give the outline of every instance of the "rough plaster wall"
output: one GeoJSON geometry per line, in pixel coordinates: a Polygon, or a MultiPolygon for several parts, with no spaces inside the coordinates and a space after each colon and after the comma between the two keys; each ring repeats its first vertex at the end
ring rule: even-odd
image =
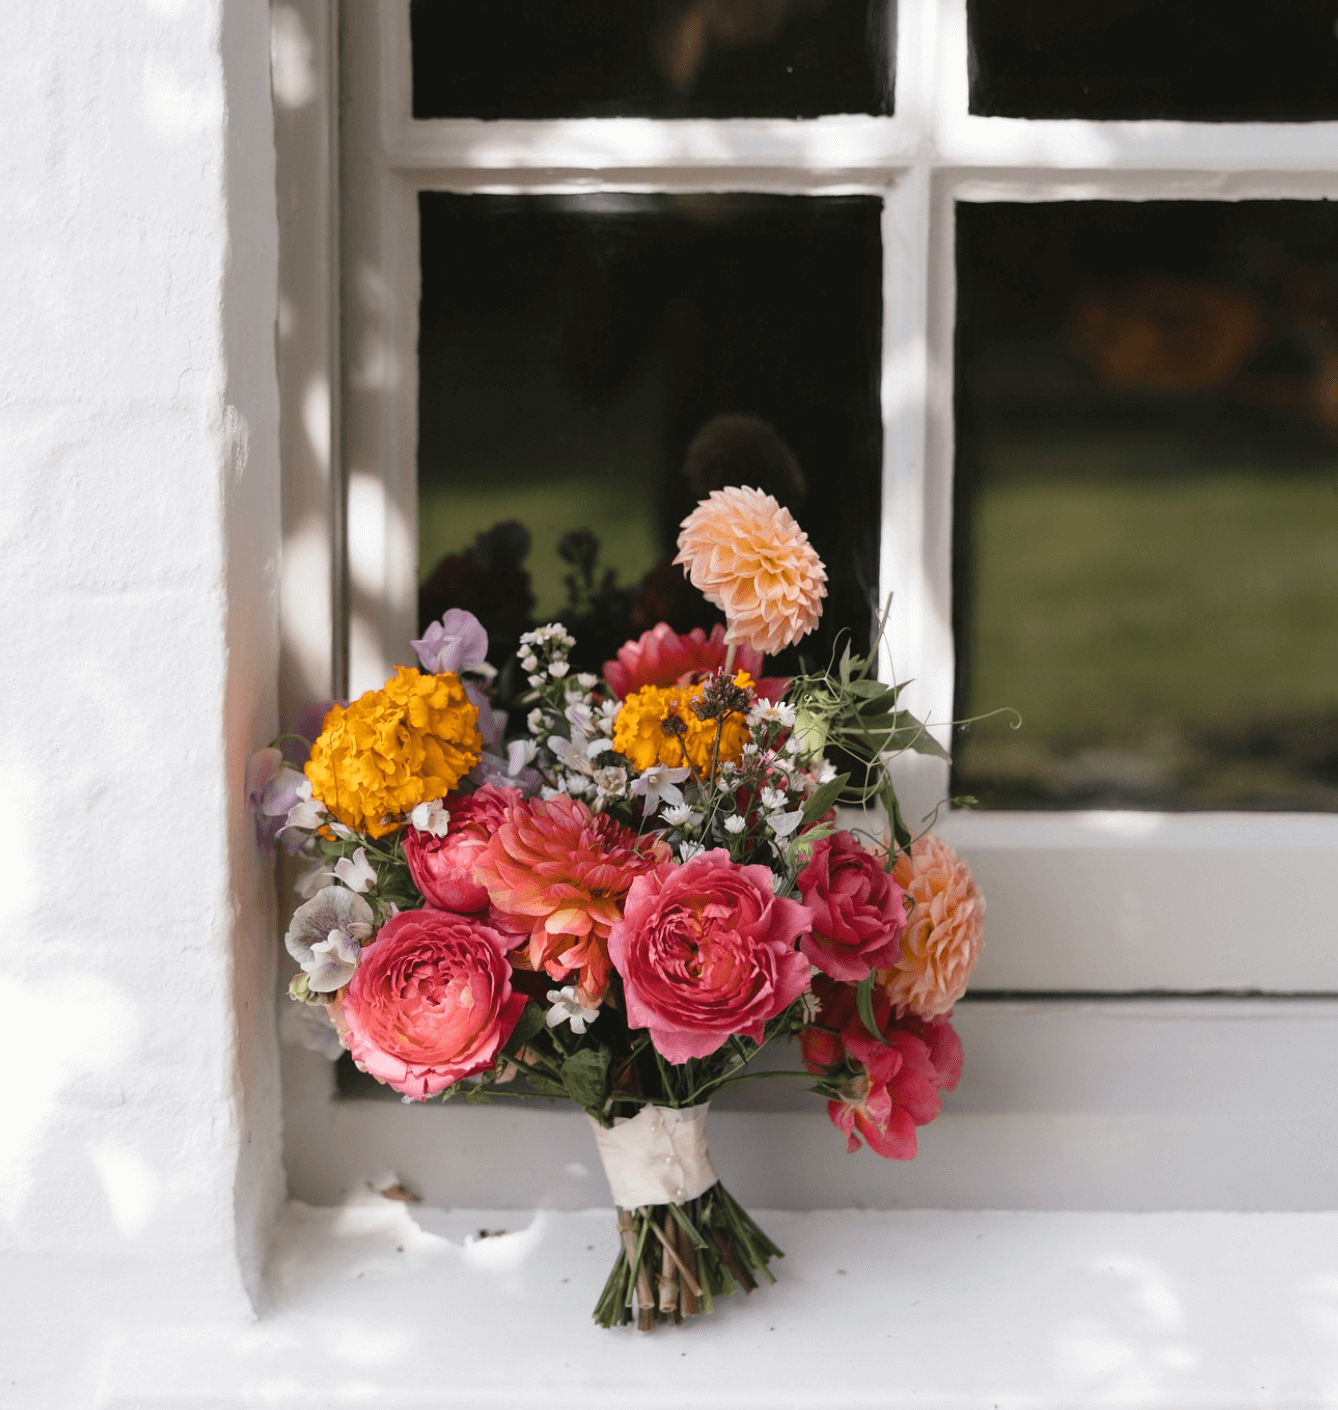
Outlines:
{"type": "Polygon", "coordinates": [[[244,758],[274,726],[278,510],[277,415],[273,360],[275,229],[265,0],[137,0],[116,6],[57,0],[6,0],[0,11],[0,409],[0,598],[5,604],[0,680],[0,788],[6,807],[0,964],[6,1070],[0,1090],[0,1311],[0,1404],[72,1407],[92,1402],[105,1342],[123,1324],[243,1310],[280,1195],[267,882],[254,858],[242,805],[244,758]]]}

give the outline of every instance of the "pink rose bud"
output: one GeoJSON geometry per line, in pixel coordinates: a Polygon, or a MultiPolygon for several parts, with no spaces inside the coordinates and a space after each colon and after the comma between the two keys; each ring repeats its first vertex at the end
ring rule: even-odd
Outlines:
{"type": "Polygon", "coordinates": [[[430,906],[466,915],[488,909],[489,893],[473,880],[473,869],[484,847],[505,817],[507,806],[521,798],[519,790],[486,785],[471,795],[449,797],[444,804],[449,814],[449,830],[443,838],[413,827],[406,829],[401,846],[416,887],[430,906]]]}
{"type": "Polygon", "coordinates": [[[859,982],[875,969],[888,969],[898,962],[907,919],[904,889],[849,832],[839,832],[816,843],[811,860],[797,878],[800,895],[814,917],[812,931],[801,938],[800,947],[812,964],[837,980],[859,982]]]}

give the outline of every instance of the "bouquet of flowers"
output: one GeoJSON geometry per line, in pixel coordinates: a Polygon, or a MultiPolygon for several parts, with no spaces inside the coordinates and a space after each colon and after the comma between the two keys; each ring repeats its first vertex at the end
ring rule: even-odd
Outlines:
{"type": "Polygon", "coordinates": [[[942,753],[929,733],[849,649],[827,672],[766,679],[762,661],[796,642],[817,623],[825,593],[825,568],[790,513],[756,489],[714,491],[683,523],[677,562],[728,625],[680,636],[662,623],[622,648],[599,676],[571,671],[572,636],[557,622],[526,633],[501,674],[487,663],[488,637],[473,615],[453,608],[414,645],[422,669],[400,668],[382,688],[330,708],[300,773],[273,746],[254,757],[250,788],[260,836],[310,860],[285,944],[300,966],[290,996],[326,1015],[358,1067],[410,1099],[569,1098],[588,1113],[616,1202],[621,1248],[593,1316],[602,1327],[694,1316],[737,1287],[753,1290],[780,1252],[716,1177],[703,1126],[712,1095],[751,1076],[801,1076],[821,1098],[850,1148],[906,1160],[961,1071],[961,1047],[949,1020],[981,947],[983,899],[947,843],[908,832],[887,772],[901,750],[942,753]],[[798,1037],[804,1072],[749,1073],[748,1064],[768,1043],[798,1037]],[[838,827],[836,808],[882,802],[888,828],[872,838],[838,827]]]}

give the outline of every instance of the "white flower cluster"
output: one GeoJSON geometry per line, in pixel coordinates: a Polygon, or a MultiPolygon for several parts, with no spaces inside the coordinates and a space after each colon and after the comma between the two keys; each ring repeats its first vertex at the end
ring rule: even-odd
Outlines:
{"type": "Polygon", "coordinates": [[[519,665],[526,671],[528,684],[537,690],[551,681],[560,681],[568,675],[570,668],[568,656],[576,641],[559,623],[549,623],[521,636],[519,642],[519,665]]]}
{"type": "Polygon", "coordinates": [[[566,688],[560,713],[551,706],[535,707],[526,719],[529,730],[537,737],[532,743],[538,759],[537,767],[546,780],[541,795],[547,799],[561,793],[586,800],[592,811],[601,812],[613,801],[629,797],[629,770],[620,764],[600,761],[612,748],[613,725],[620,705],[616,700],[596,701],[592,693],[599,680],[583,672],[566,688]]]}

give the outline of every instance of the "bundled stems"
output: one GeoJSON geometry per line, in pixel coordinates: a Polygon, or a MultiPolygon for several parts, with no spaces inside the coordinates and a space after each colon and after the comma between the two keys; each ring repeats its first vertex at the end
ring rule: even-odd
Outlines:
{"type": "Polygon", "coordinates": [[[776,1281],[767,1264],[782,1253],[718,1181],[701,1195],[682,1204],[647,1205],[634,1210],[618,1209],[620,1250],[593,1314],[597,1324],[606,1328],[631,1323],[634,1318],[640,1331],[649,1331],[659,1322],[675,1322],[713,1310],[715,1299],[741,1288],[750,1293],[758,1286],[759,1276],[776,1281]]]}

